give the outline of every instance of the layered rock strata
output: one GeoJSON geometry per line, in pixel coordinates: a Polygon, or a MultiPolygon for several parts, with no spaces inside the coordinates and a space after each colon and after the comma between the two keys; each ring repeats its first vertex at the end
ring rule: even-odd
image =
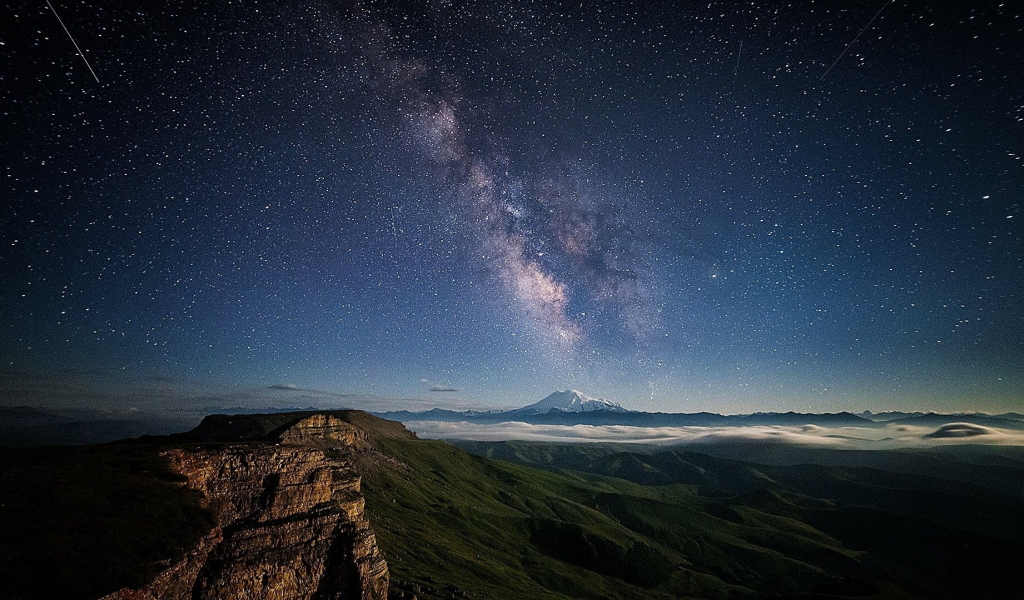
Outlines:
{"type": "Polygon", "coordinates": [[[186,477],[188,486],[204,493],[206,506],[216,513],[218,526],[181,560],[160,574],[144,590],[120,590],[106,600],[137,600],[155,598],[174,600],[257,599],[386,600],[388,593],[389,573],[365,514],[359,477],[344,456],[365,443],[366,433],[330,415],[314,414],[278,432],[272,441],[173,449],[164,453],[174,471],[186,477]]]}

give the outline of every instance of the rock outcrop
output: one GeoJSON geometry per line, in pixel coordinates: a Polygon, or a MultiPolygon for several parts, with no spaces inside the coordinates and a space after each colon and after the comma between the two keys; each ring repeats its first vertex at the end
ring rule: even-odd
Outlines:
{"type": "Polygon", "coordinates": [[[216,513],[218,526],[179,562],[161,573],[143,590],[120,590],[105,600],[140,600],[154,598],[173,600],[226,599],[333,599],[384,600],[388,597],[389,572],[364,513],[364,502],[360,489],[360,478],[346,457],[366,443],[366,432],[330,415],[313,414],[287,426],[266,441],[175,448],[164,453],[174,471],[186,477],[188,486],[204,493],[206,506],[216,513]]]}

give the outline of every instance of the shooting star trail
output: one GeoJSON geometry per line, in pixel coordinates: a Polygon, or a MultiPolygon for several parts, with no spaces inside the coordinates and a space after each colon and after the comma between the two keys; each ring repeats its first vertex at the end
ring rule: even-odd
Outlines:
{"type": "Polygon", "coordinates": [[[734,77],[735,77],[738,71],[738,65],[739,67],[741,56],[742,58],[743,41],[741,40],[740,42],[738,54],[736,64],[734,68],[734,77]]]}
{"type": "Polygon", "coordinates": [[[395,213],[396,209],[400,208],[392,205],[391,209],[391,223],[395,240],[396,246],[398,242],[397,224],[395,213]]]}
{"type": "Polygon", "coordinates": [[[893,0],[888,0],[867,24],[847,46],[829,67],[821,77],[819,81],[823,80],[832,69],[848,51],[852,46],[880,15],[893,0]]]}
{"type": "Polygon", "coordinates": [[[52,5],[49,0],[45,0],[47,4],[68,36],[71,40],[74,46],[85,63],[90,72],[98,83],[100,83],[98,77],[69,31],[65,25],[57,12],[52,5]]]}

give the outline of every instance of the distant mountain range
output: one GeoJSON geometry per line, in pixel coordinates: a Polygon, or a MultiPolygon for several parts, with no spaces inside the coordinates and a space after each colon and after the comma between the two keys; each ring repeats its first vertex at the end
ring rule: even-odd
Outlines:
{"type": "Polygon", "coordinates": [[[767,412],[736,415],[725,415],[709,412],[685,413],[646,412],[629,410],[614,402],[590,397],[576,390],[555,391],[538,402],[517,409],[488,411],[456,411],[437,408],[425,411],[396,411],[373,413],[384,418],[405,422],[426,421],[483,423],[524,422],[532,424],[575,425],[622,425],[642,427],[669,426],[723,427],[732,426],[792,426],[815,425],[825,427],[857,427],[872,428],[897,425],[932,427],[953,423],[967,423],[988,427],[1018,430],[1024,430],[1024,415],[1013,413],[994,415],[982,413],[959,413],[947,414],[916,412],[853,413],[849,412],[827,413],[767,412]]]}
{"type": "MultiPolygon", "coordinates": [[[[902,419],[933,416],[939,413],[917,411],[913,412],[889,411],[877,413],[870,411],[864,411],[858,415],[872,420],[888,422],[893,420],[902,419]]],[[[972,413],[958,412],[944,415],[944,416],[961,417],[976,417],[995,418],[1015,420],[1024,420],[1024,414],[1010,412],[993,415],[978,412],[972,413]]]]}
{"type": "Polygon", "coordinates": [[[27,406],[0,406],[0,447],[94,444],[135,437],[146,434],[155,435],[172,433],[194,426],[196,419],[188,417],[154,417],[124,413],[111,414],[96,410],[84,410],[58,412],[27,406]]]}
{"type": "MultiPolygon", "coordinates": [[[[437,408],[421,412],[397,411],[373,413],[380,417],[405,423],[430,422],[491,424],[521,422],[536,425],[621,425],[637,427],[702,427],[801,426],[876,428],[907,426],[933,429],[932,437],[969,437],[984,432],[981,428],[1024,431],[1024,414],[1009,412],[996,415],[981,413],[884,412],[832,413],[763,412],[739,415],[725,415],[709,412],[685,413],[646,412],[630,410],[612,401],[591,397],[579,391],[570,389],[553,393],[537,402],[518,409],[481,411],[477,410],[457,411],[437,408]],[[945,427],[952,424],[967,424],[978,427],[945,427]]],[[[183,430],[195,425],[199,417],[193,414],[163,415],[124,412],[112,413],[96,410],[59,411],[27,406],[0,406],[0,447],[82,444],[99,443],[145,435],[161,435],[183,430]]],[[[318,407],[296,408],[257,408],[237,406],[212,408],[210,412],[231,415],[324,410],[318,407]]]]}

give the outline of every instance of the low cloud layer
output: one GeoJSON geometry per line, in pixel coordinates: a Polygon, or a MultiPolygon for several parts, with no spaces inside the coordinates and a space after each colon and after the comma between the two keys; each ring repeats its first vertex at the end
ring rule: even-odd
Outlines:
{"type": "Polygon", "coordinates": [[[884,449],[932,446],[938,444],[973,443],[1007,445],[1024,445],[1024,432],[1005,430],[962,423],[948,424],[938,428],[902,425],[873,428],[848,427],[830,428],[812,425],[798,426],[698,427],[655,427],[575,425],[541,425],[518,422],[487,424],[463,422],[416,421],[404,423],[421,437],[435,439],[461,439],[483,441],[519,440],[545,442],[597,442],[640,443],[660,445],[755,442],[856,449],[884,449]]]}

